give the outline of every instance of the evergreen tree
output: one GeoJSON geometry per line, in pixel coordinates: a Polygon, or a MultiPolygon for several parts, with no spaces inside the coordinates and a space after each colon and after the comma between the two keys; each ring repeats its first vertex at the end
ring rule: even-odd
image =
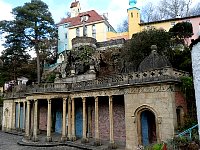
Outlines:
{"type": "MultiPolygon", "coordinates": [[[[41,52],[45,52],[44,51],[40,45],[42,45],[41,43],[45,40],[55,39],[57,37],[56,33],[56,28],[50,12],[49,12],[47,4],[46,4],[40,0],[31,0],[31,2],[26,3],[22,6],[17,7],[12,10],[12,12],[15,17],[14,21],[5,21],[0,23],[1,29],[9,35],[6,38],[9,44],[13,42],[8,38],[13,36],[15,40],[20,40],[20,45],[19,42],[17,46],[21,47],[21,49],[33,48],[35,50],[37,58],[37,80],[39,84],[40,82],[40,78],[41,74],[40,67],[40,60],[41,52]],[[13,32],[9,32],[8,29],[14,31],[14,35],[13,32]]],[[[9,45],[8,47],[9,47],[13,45],[9,45]]]]}

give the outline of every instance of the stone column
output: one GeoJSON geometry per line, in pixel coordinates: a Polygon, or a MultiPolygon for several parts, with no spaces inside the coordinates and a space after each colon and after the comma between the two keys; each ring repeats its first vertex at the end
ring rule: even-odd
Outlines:
{"type": "Polygon", "coordinates": [[[51,119],[51,99],[47,99],[48,103],[48,108],[47,121],[47,135],[46,140],[47,142],[51,142],[52,141],[51,132],[51,122],[52,124],[51,119]]]}
{"type": "Polygon", "coordinates": [[[98,101],[98,97],[95,97],[95,143],[93,143],[97,146],[101,145],[100,141],[99,132],[99,116],[98,101]]]}
{"type": "Polygon", "coordinates": [[[38,101],[36,98],[34,101],[34,115],[33,119],[34,117],[33,130],[33,141],[36,142],[38,141],[37,133],[38,129],[38,101]]]}
{"type": "Polygon", "coordinates": [[[75,129],[75,102],[74,98],[71,99],[72,101],[71,100],[72,104],[72,141],[75,141],[76,140],[75,129]]]}
{"type": "Polygon", "coordinates": [[[63,98],[63,110],[62,123],[62,134],[61,141],[64,142],[66,141],[66,98],[63,98]]]}
{"type": "Polygon", "coordinates": [[[23,105],[23,131],[25,129],[26,121],[26,102],[24,100],[23,105]]]}
{"type": "Polygon", "coordinates": [[[83,106],[83,126],[82,139],[82,143],[88,142],[88,140],[86,134],[86,97],[84,97],[82,98],[83,106]]]}
{"type": "Polygon", "coordinates": [[[30,102],[31,101],[27,100],[27,104],[26,115],[26,123],[25,136],[26,139],[30,140],[30,102]]]}
{"type": "Polygon", "coordinates": [[[113,122],[113,97],[111,96],[109,96],[109,113],[110,127],[110,143],[109,147],[112,148],[116,148],[116,146],[114,142],[114,137],[113,122]]]}
{"type": "Polygon", "coordinates": [[[18,118],[17,123],[17,127],[19,130],[20,126],[20,102],[18,102],[18,109],[17,107],[18,111],[17,118],[18,118]]]}
{"type": "Polygon", "coordinates": [[[68,98],[68,140],[71,140],[72,136],[71,135],[71,98],[68,98]]]}

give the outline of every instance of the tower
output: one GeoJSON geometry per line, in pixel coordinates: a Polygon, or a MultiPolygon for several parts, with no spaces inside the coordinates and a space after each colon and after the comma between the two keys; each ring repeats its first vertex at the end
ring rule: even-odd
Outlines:
{"type": "Polygon", "coordinates": [[[75,17],[79,15],[77,14],[79,14],[81,9],[79,1],[74,0],[76,1],[72,2],[70,7],[71,9],[71,17],[75,17]]]}
{"type": "Polygon", "coordinates": [[[136,7],[135,8],[136,0],[129,0],[129,2],[130,8],[126,11],[128,11],[128,26],[129,38],[132,38],[132,35],[138,32],[140,32],[140,24],[139,26],[140,22],[140,9],[136,7]]]}

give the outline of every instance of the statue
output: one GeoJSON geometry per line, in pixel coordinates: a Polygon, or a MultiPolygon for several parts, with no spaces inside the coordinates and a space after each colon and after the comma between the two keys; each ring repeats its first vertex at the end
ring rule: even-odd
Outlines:
{"type": "Polygon", "coordinates": [[[129,4],[132,8],[133,7],[136,5],[137,1],[138,0],[129,0],[129,4]]]}
{"type": "Polygon", "coordinates": [[[86,20],[86,16],[83,16],[82,23],[83,21],[83,36],[87,36],[86,29],[86,24],[85,26],[86,20]]]}

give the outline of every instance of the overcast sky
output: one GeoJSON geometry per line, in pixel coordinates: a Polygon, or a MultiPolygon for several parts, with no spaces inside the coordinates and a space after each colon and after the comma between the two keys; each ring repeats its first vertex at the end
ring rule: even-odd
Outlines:
{"type": "MultiPolygon", "coordinates": [[[[82,11],[93,10],[91,9],[96,10],[99,14],[108,13],[108,18],[111,25],[116,29],[117,29],[118,24],[120,24],[127,16],[127,8],[129,8],[129,0],[79,0],[81,7],[82,11]]],[[[59,22],[61,18],[65,17],[66,12],[70,11],[70,4],[75,0],[43,0],[49,7],[50,12],[51,12],[54,19],[55,23],[59,22]]],[[[22,6],[25,2],[29,2],[32,0],[0,0],[0,20],[7,20],[12,19],[12,15],[10,13],[12,9],[18,6],[22,6]]],[[[156,3],[160,0],[152,0],[154,1],[148,0],[138,0],[138,3],[135,5],[141,9],[142,5],[143,5],[149,1],[153,3],[156,3]]],[[[0,52],[2,51],[3,47],[1,46],[0,47],[0,52]]],[[[193,0],[194,2],[200,0],[193,0]]],[[[0,46],[2,42],[1,38],[0,44],[0,46]]]]}

